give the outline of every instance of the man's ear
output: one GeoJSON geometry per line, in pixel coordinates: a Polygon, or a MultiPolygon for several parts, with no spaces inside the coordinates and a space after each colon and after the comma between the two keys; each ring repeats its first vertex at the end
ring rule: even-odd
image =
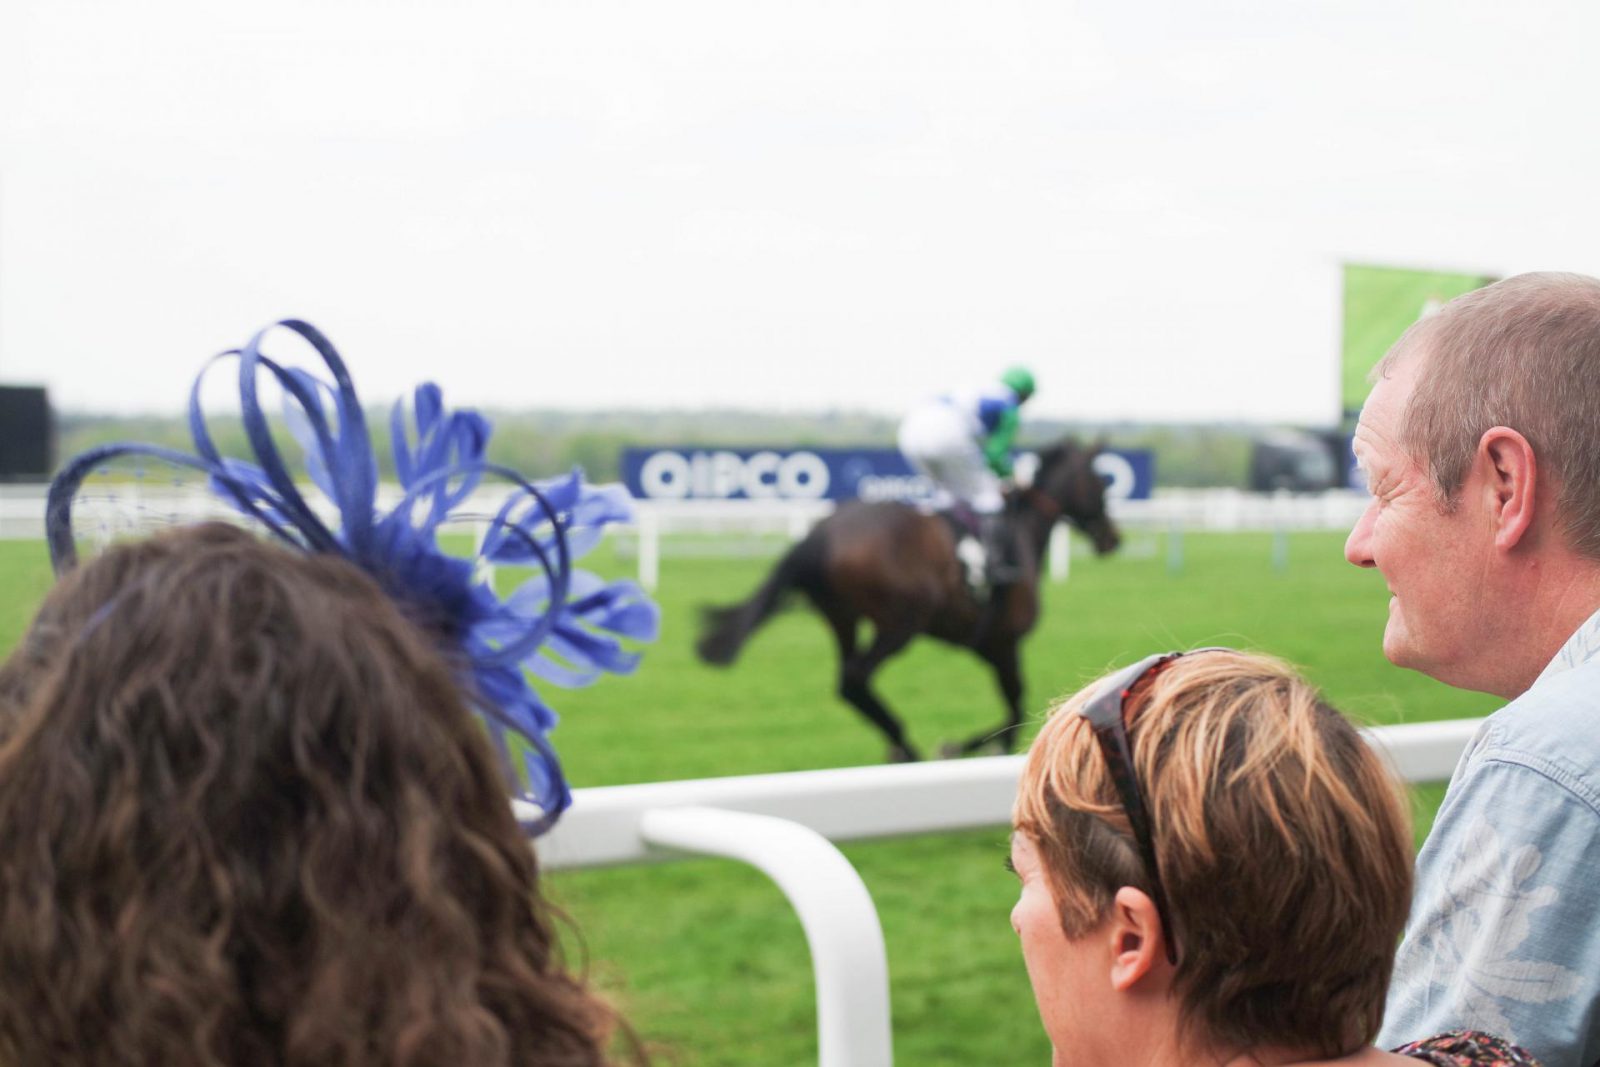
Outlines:
{"type": "Polygon", "coordinates": [[[1154,973],[1164,981],[1171,974],[1165,953],[1165,935],[1158,912],[1151,898],[1139,889],[1123,886],[1115,895],[1111,916],[1103,933],[1109,951],[1111,985],[1118,992],[1129,991],[1154,973]]]}
{"type": "Polygon", "coordinates": [[[1531,445],[1521,433],[1508,427],[1496,426],[1486,431],[1481,437],[1474,460],[1485,479],[1484,490],[1489,505],[1496,549],[1511,550],[1521,543],[1534,525],[1538,483],[1537,462],[1531,445]]]}

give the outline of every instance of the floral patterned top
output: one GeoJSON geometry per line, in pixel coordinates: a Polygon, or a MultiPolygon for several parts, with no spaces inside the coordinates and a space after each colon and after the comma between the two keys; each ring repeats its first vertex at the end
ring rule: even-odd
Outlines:
{"type": "Polygon", "coordinates": [[[1576,629],[1530,689],[1485,720],[1458,765],[1434,825],[1416,861],[1414,902],[1394,970],[1377,1046],[1391,1048],[1419,1036],[1466,1028],[1501,1035],[1537,1056],[1548,1067],[1587,1067],[1600,1061],[1600,924],[1593,921],[1596,897],[1593,859],[1600,847],[1600,735],[1593,726],[1600,709],[1600,611],[1576,629]]]}
{"type": "Polygon", "coordinates": [[[1395,1053],[1425,1061],[1438,1067],[1540,1067],[1539,1062],[1523,1050],[1491,1035],[1473,1031],[1453,1031],[1435,1037],[1416,1042],[1394,1049],[1395,1053]]]}

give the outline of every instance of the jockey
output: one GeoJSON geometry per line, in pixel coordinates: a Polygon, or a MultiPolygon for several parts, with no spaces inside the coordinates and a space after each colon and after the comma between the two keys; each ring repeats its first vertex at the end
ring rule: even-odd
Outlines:
{"type": "Polygon", "coordinates": [[[1026,368],[1018,366],[1006,370],[996,382],[976,389],[942,395],[912,410],[900,424],[898,444],[910,464],[936,485],[935,507],[951,507],[959,519],[979,536],[984,552],[986,577],[991,585],[1007,584],[1018,578],[1003,513],[1004,503],[1001,480],[1012,474],[1011,451],[1019,425],[1019,407],[1034,393],[1034,378],[1026,368]]]}

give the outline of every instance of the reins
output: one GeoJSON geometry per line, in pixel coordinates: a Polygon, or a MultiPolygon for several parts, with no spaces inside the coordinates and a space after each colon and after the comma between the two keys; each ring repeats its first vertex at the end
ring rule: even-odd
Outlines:
{"type": "Polygon", "coordinates": [[[1052,523],[1059,519],[1064,512],[1064,506],[1052,497],[1035,487],[1030,486],[1023,491],[1023,496],[1038,513],[1052,523]]]}

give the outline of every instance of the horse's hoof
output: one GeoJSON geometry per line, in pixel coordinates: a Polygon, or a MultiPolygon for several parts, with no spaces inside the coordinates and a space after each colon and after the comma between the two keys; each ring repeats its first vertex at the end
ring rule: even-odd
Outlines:
{"type": "Polygon", "coordinates": [[[940,758],[945,760],[961,758],[965,755],[965,751],[960,744],[952,742],[946,742],[940,746],[940,758]]]}
{"type": "Polygon", "coordinates": [[[920,761],[920,756],[912,749],[906,746],[892,745],[888,751],[888,761],[892,763],[907,763],[920,761]]]}

